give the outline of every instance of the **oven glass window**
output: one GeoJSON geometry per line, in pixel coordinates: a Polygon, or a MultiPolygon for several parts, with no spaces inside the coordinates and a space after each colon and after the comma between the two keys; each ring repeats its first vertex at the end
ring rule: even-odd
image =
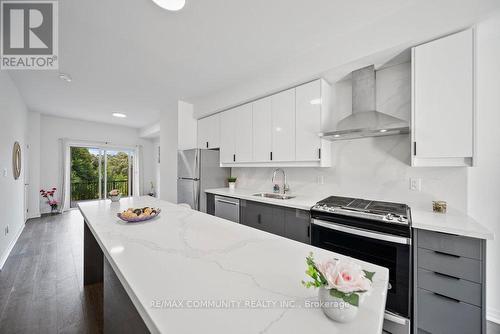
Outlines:
{"type": "Polygon", "coordinates": [[[387,309],[391,311],[405,316],[409,316],[409,298],[410,276],[409,268],[410,264],[410,246],[355,235],[326,228],[321,226],[313,225],[313,245],[344,255],[385,267],[389,269],[389,278],[390,288],[387,299],[387,309]]]}

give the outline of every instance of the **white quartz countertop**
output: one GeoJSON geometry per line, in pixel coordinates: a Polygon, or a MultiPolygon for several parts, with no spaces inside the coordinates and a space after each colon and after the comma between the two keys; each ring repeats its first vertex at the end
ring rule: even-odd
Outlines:
{"type": "Polygon", "coordinates": [[[454,234],[469,237],[492,240],[495,234],[483,226],[471,217],[465,214],[459,212],[435,213],[431,210],[411,209],[412,221],[412,226],[415,228],[446,233],[454,234]]]}
{"type": "MultiPolygon", "coordinates": [[[[469,216],[463,213],[451,211],[445,214],[435,213],[431,210],[415,209],[411,207],[412,225],[414,228],[453,234],[469,237],[484,239],[493,239],[495,234],[469,216]]],[[[260,202],[299,209],[306,210],[310,210],[314,204],[328,196],[320,195],[291,194],[297,197],[287,200],[273,199],[254,196],[252,195],[261,191],[256,190],[236,188],[234,191],[228,188],[220,188],[216,189],[209,189],[204,192],[225,196],[260,202]]],[[[346,196],[342,194],[330,194],[337,196],[346,196]]]]}
{"type": "Polygon", "coordinates": [[[208,189],[204,192],[218,195],[225,196],[242,199],[271,204],[287,207],[305,210],[309,210],[319,201],[325,198],[325,196],[317,195],[309,195],[297,194],[291,193],[286,195],[296,196],[295,197],[287,200],[276,199],[254,196],[253,195],[257,193],[261,193],[262,191],[247,189],[235,188],[237,189],[232,190],[228,188],[219,188],[215,189],[208,189]]]}
{"type": "Polygon", "coordinates": [[[300,281],[305,279],[305,258],[311,250],[318,260],[331,257],[344,258],[340,255],[163,201],[148,197],[123,198],[119,203],[112,203],[108,200],[80,203],[79,208],[107,258],[151,332],[156,333],[333,333],[381,333],[383,321],[388,281],[388,269],[354,259],[366,270],[375,272],[373,289],[370,295],[366,296],[355,321],[348,323],[338,323],[327,319],[319,308],[298,307],[308,301],[317,300],[317,290],[303,288],[300,281]],[[126,224],[117,218],[116,214],[130,207],[141,207],[145,206],[159,207],[162,211],[159,217],[144,223],[126,224]],[[200,302],[210,306],[197,308],[200,302]],[[233,306],[240,302],[240,308],[226,306],[233,306]]]}

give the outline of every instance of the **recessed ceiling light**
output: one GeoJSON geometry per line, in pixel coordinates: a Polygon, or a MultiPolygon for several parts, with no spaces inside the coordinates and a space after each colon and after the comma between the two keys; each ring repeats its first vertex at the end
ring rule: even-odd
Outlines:
{"type": "Polygon", "coordinates": [[[313,105],[318,105],[322,103],[322,99],[320,98],[316,98],[318,99],[314,99],[310,101],[310,104],[313,105]]]}
{"type": "Polygon", "coordinates": [[[115,112],[116,113],[112,113],[112,116],[119,118],[126,118],[127,116],[126,114],[115,112]]]}
{"type": "Polygon", "coordinates": [[[341,136],[339,134],[335,134],[333,137],[337,138],[341,136]]]}
{"type": "Polygon", "coordinates": [[[71,76],[69,74],[63,73],[59,73],[59,77],[60,79],[65,81],[67,82],[71,82],[72,80],[71,76]]]}
{"type": "Polygon", "coordinates": [[[382,133],[384,133],[388,131],[386,129],[382,129],[378,131],[382,133]]]}
{"type": "Polygon", "coordinates": [[[177,11],[181,9],[185,6],[185,0],[153,0],[154,3],[163,8],[170,11],[177,11]]]}

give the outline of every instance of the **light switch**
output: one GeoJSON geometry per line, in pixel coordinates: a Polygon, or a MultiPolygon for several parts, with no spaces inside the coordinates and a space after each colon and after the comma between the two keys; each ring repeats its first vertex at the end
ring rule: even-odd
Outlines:
{"type": "Polygon", "coordinates": [[[421,190],[421,183],[422,179],[420,178],[410,178],[410,190],[412,191],[416,191],[420,192],[421,190]]]}

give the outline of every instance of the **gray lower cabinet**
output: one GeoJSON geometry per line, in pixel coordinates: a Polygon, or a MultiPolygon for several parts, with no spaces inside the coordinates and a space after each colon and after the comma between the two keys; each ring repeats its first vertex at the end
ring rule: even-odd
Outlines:
{"type": "Polygon", "coordinates": [[[240,201],[241,223],[248,226],[271,233],[282,236],[285,236],[285,216],[282,208],[272,205],[249,201],[240,201]]]}
{"type": "Polygon", "coordinates": [[[240,222],[245,225],[274,234],[305,243],[310,244],[310,215],[309,211],[301,210],[245,200],[240,200],[240,222]]]}
{"type": "Polygon", "coordinates": [[[414,234],[416,248],[414,253],[416,258],[414,262],[415,279],[414,296],[416,333],[449,334],[486,333],[485,304],[485,241],[478,239],[423,230],[416,230],[414,234]]]}
{"type": "Polygon", "coordinates": [[[284,208],[285,214],[285,237],[290,239],[308,244],[312,243],[311,242],[310,233],[310,225],[311,219],[309,211],[302,210],[290,208],[284,208]]]}

